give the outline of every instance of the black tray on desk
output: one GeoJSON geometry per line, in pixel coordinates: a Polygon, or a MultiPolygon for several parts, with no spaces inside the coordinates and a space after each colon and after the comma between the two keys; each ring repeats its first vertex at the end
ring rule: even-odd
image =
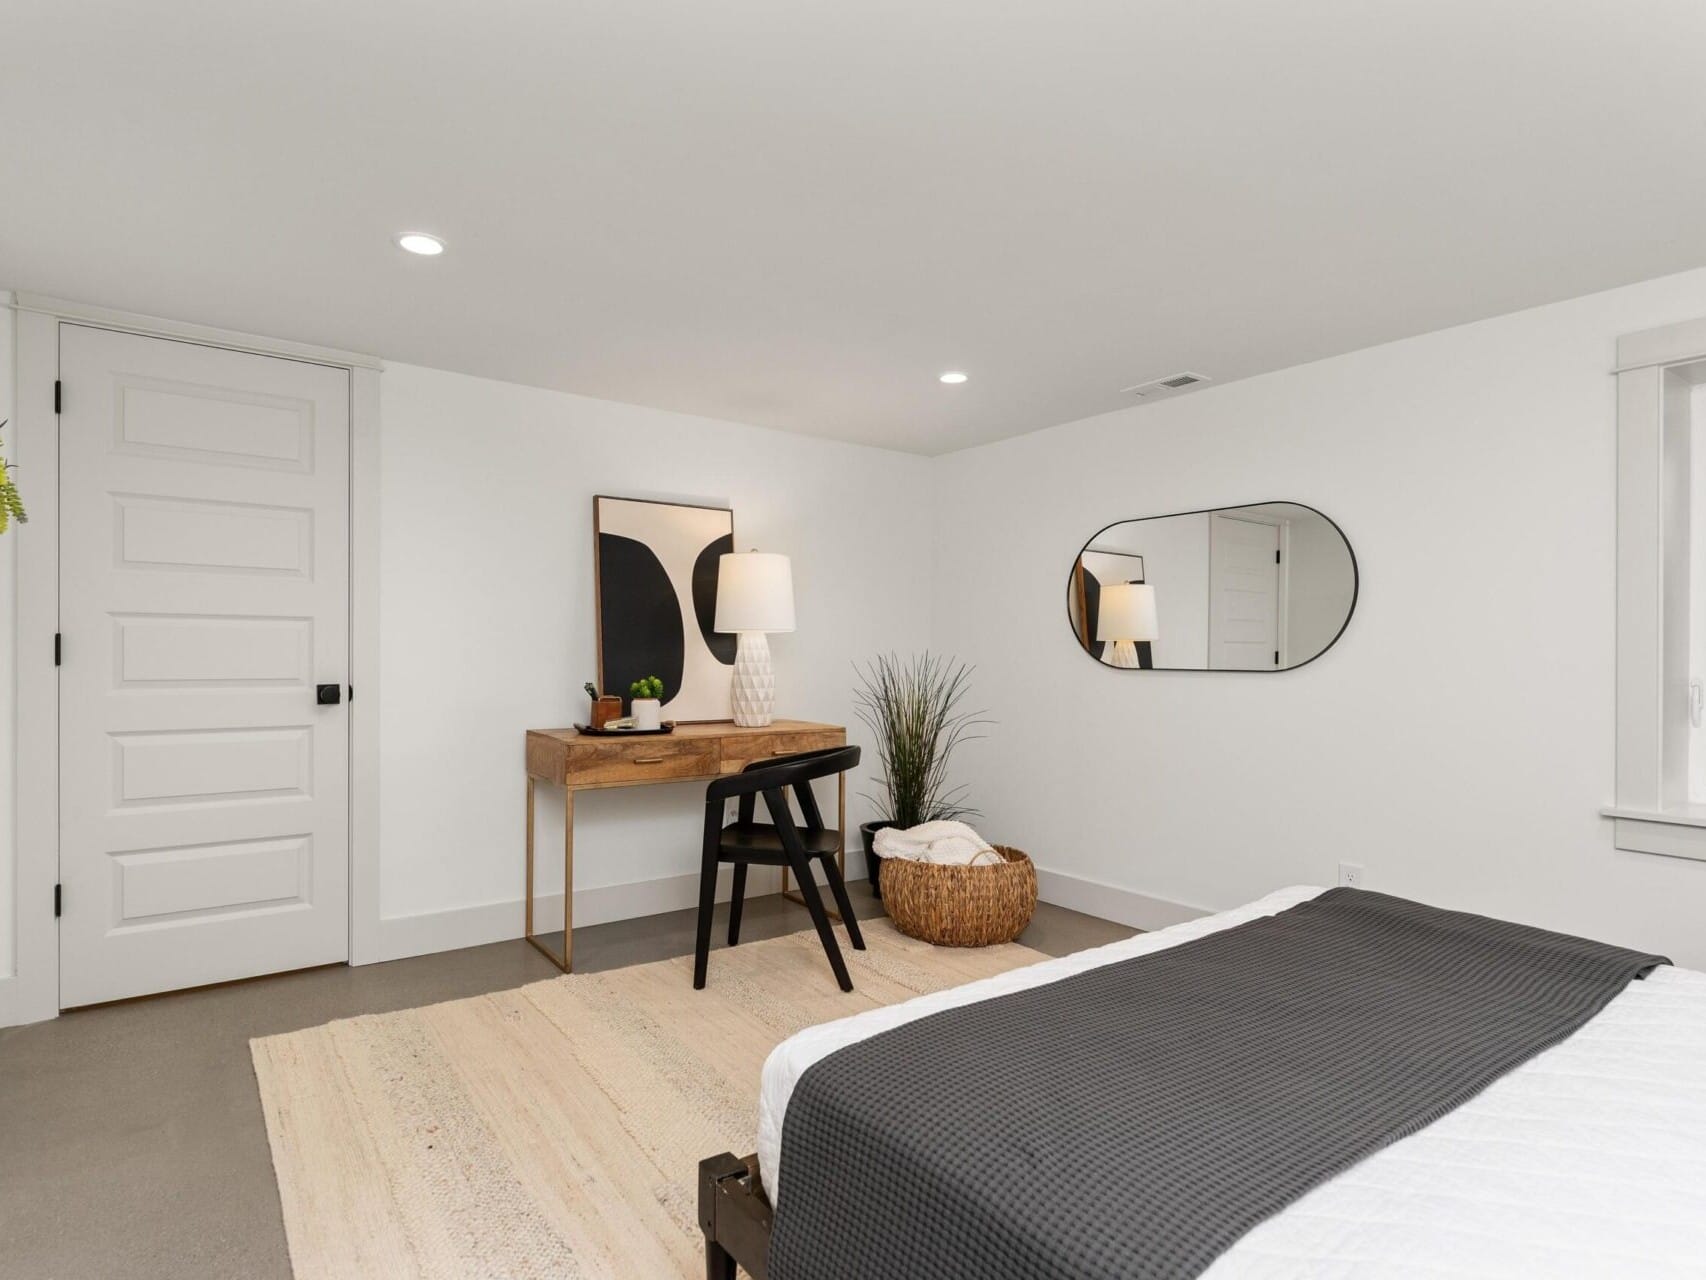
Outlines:
{"type": "Polygon", "coordinates": [[[596,728],[586,724],[575,724],[574,726],[579,733],[590,736],[652,736],[674,733],[675,721],[664,721],[658,729],[643,729],[623,728],[615,729],[600,727],[596,728]]]}

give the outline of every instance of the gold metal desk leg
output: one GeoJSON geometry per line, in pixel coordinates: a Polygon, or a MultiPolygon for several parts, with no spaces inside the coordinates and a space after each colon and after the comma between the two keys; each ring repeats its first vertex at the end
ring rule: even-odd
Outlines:
{"type": "Polygon", "coordinates": [[[535,779],[529,774],[526,795],[526,889],[524,931],[527,941],[565,973],[570,971],[572,944],[572,898],[573,790],[565,787],[564,902],[564,955],[558,956],[535,934],[534,908],[535,888],[535,806],[536,792],[535,779]]]}
{"type": "Polygon", "coordinates": [[[561,966],[565,973],[572,970],[572,955],[573,875],[574,811],[574,788],[565,788],[564,831],[563,902],[564,950],[561,966]]]}
{"type": "Polygon", "coordinates": [[[534,887],[535,781],[530,774],[526,782],[526,855],[524,936],[531,937],[534,933],[534,887]]]}

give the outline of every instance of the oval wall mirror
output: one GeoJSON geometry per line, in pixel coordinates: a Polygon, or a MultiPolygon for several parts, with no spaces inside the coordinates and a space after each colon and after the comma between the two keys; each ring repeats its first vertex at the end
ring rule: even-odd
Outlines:
{"type": "Polygon", "coordinates": [[[1348,625],[1359,591],[1355,555],[1339,527],[1320,511],[1299,503],[1271,502],[1121,521],[1104,528],[1088,540],[1073,564],[1068,585],[1068,617],[1077,644],[1103,665],[1123,669],[1281,671],[1303,666],[1331,648],[1348,625]]]}

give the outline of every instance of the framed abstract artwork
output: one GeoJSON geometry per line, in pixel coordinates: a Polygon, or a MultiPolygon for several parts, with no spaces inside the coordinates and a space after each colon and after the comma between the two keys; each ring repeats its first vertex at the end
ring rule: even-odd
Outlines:
{"type": "Polygon", "coordinates": [[[600,690],[627,698],[630,684],[646,676],[656,676],[664,682],[663,716],[678,721],[728,720],[732,717],[731,680],[738,637],[713,631],[720,555],[734,551],[731,509],[597,495],[594,499],[596,620],[600,690]]]}

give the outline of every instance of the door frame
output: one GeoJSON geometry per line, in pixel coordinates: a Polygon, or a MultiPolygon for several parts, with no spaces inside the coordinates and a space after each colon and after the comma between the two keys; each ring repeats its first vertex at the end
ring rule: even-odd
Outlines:
{"type": "Polygon", "coordinates": [[[0,979],[0,1026],[44,1020],[59,1015],[59,929],[53,906],[59,875],[59,698],[52,640],[58,629],[60,581],[58,423],[54,402],[59,370],[59,326],[68,323],[342,368],[350,374],[350,687],[349,916],[349,964],[379,960],[379,598],[380,360],[372,356],[128,313],[20,292],[9,300],[15,315],[15,414],[12,456],[25,470],[31,520],[17,529],[17,702],[15,939],[17,963],[11,979],[0,979]]]}

